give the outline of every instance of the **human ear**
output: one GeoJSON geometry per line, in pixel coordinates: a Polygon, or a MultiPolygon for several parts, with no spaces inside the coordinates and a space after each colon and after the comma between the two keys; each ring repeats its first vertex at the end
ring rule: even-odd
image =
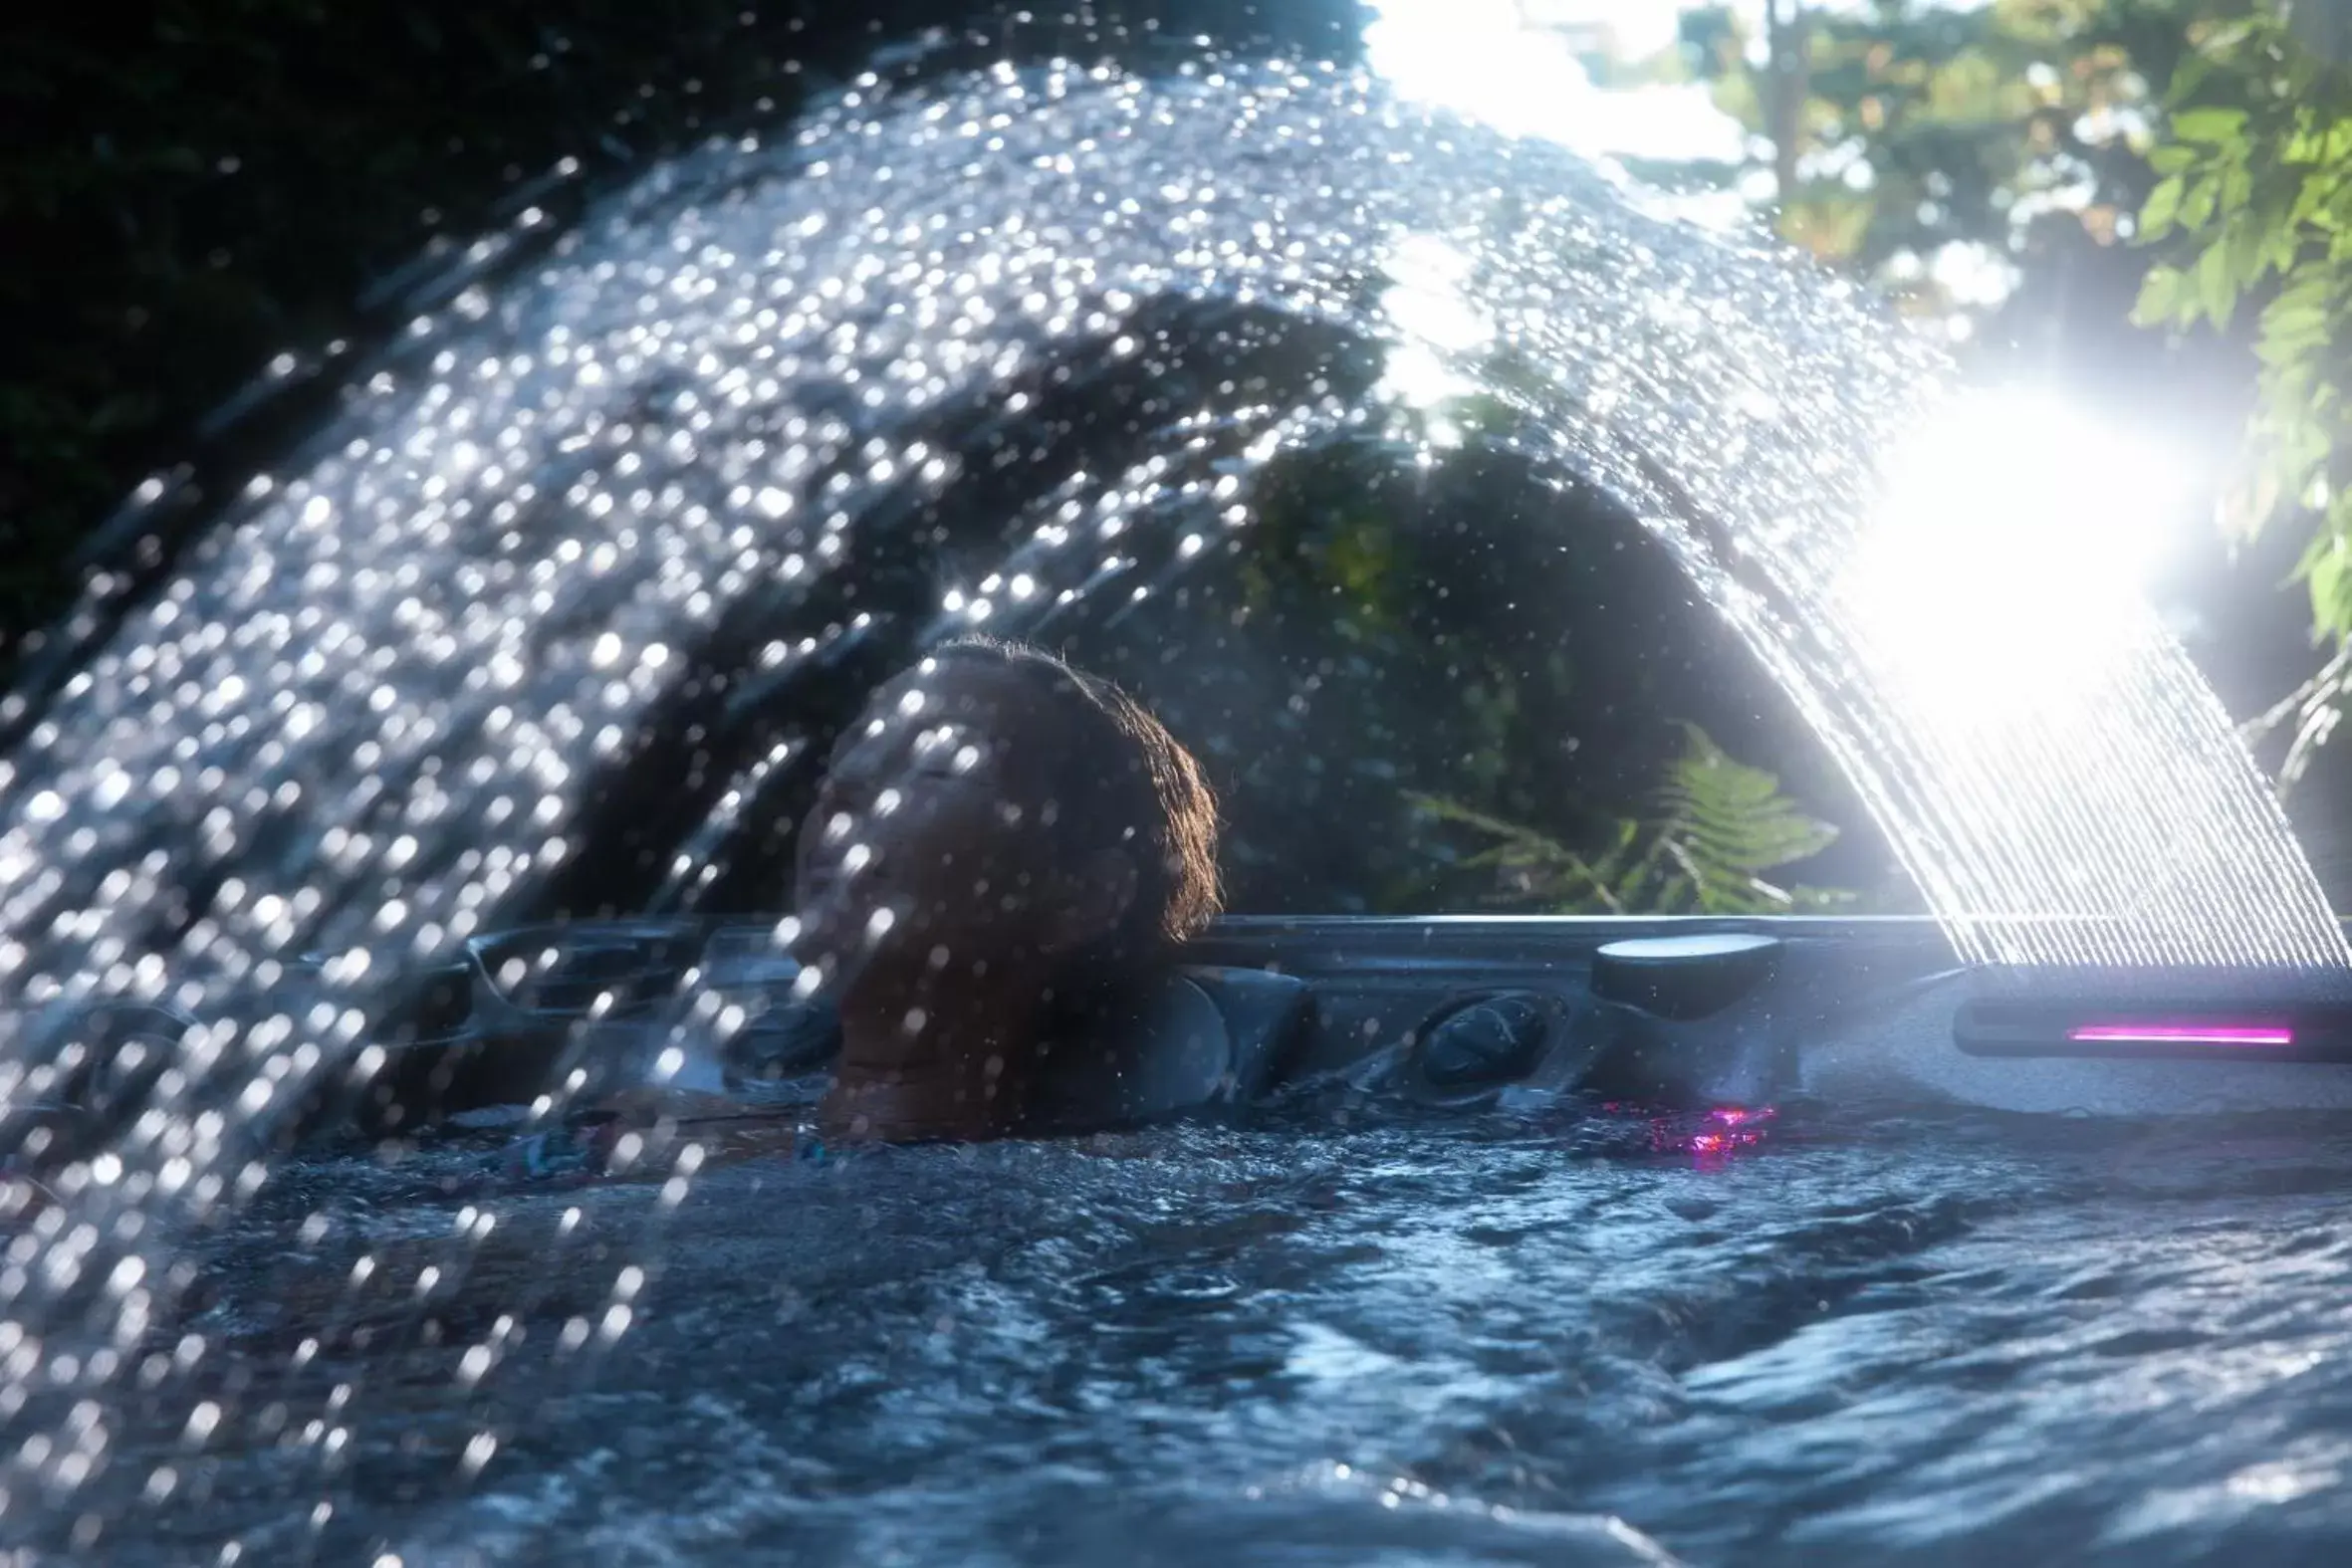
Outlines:
{"type": "Polygon", "coordinates": [[[1047,949],[1058,954],[1080,949],[1109,935],[1123,918],[1136,895],[1138,879],[1136,865],[1128,853],[1116,848],[1097,851],[1066,883],[1048,924],[1047,949]]]}

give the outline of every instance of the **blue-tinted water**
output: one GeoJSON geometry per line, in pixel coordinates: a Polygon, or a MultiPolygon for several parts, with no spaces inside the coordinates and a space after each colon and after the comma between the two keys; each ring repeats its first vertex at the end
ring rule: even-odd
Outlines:
{"type": "Polygon", "coordinates": [[[96,1514],[106,1561],[209,1561],[234,1534],[247,1561],[536,1562],[1807,1563],[2340,1561],[2348,1504],[2352,1140],[2339,1128],[2271,1120],[2158,1125],[1948,1117],[1853,1120],[1800,1109],[1729,1160],[1653,1154],[1647,1123],[1600,1116],[1177,1128],[1068,1143],[895,1151],[834,1166],[772,1162],[707,1172],[674,1209],[649,1185],[472,1202],[430,1196],[459,1154],[288,1170],[235,1235],[218,1238],[191,1304],[224,1421],[199,1454],[178,1433],[118,1432],[107,1468],[51,1526],[96,1514]],[[176,1467],[168,1503],[132,1506],[155,1462],[176,1467]],[[299,1421],[340,1407],[350,1428],[305,1439],[299,1421]],[[427,1262],[445,1270],[421,1307],[413,1280],[427,1262]],[[372,1290],[347,1283],[362,1253],[376,1259],[372,1290]]]}

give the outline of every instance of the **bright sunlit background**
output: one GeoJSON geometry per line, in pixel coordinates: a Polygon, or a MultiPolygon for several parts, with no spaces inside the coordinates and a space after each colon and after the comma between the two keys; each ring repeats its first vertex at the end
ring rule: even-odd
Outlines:
{"type": "MultiPolygon", "coordinates": [[[[2120,416],[2072,402],[2053,384],[2010,381],[1965,389],[1934,424],[1885,457],[1888,492],[1869,547],[1842,586],[1929,683],[1937,684],[1938,649],[1949,649],[1953,684],[1986,674],[1986,650],[1961,637],[1957,616],[2046,611],[2052,623],[2039,638],[2012,641],[2017,658],[2046,661],[2068,648],[2093,664],[2201,526],[2209,453],[2177,429],[2136,429],[2120,416]]],[[[1768,149],[1674,63],[1683,8],[1672,0],[1380,0],[1367,39],[1368,65],[1402,96],[1523,136],[1558,142],[1632,180],[1626,166],[1746,165],[1730,183],[1659,192],[1656,206],[1717,229],[1753,225],[1772,199],[1768,149]]],[[[1463,286],[1459,262],[1441,242],[1414,240],[1391,258],[1389,309],[1401,333],[1386,388],[1405,403],[1429,410],[1457,391],[1447,358],[1482,347],[1489,334],[1463,286]]],[[[1895,276],[1931,279],[1942,298],[1963,310],[1999,305],[2018,277],[2009,260],[1983,244],[1957,244],[1890,264],[1895,276]]],[[[1752,41],[1763,36],[1763,0],[1737,0],[1752,41]]],[[[1960,338],[1972,324],[1958,312],[1920,327],[1960,338]]],[[[1813,10],[1867,9],[1856,0],[1820,5],[1813,10]]]]}
{"type": "Polygon", "coordinates": [[[2184,456],[2164,443],[2094,416],[2044,387],[1967,387],[1886,456],[1883,501],[1838,591],[1887,667],[1879,672],[1945,712],[1992,720],[2026,697],[2040,710],[2094,697],[2120,661],[2135,657],[2148,622],[2146,596],[2174,556],[2193,475],[2184,456]]]}
{"type": "Polygon", "coordinates": [[[1596,88],[1582,58],[1595,53],[1634,60],[1654,56],[1676,44],[1679,8],[1668,0],[1377,0],[1377,17],[1365,34],[1370,67],[1408,97],[1452,109],[1514,134],[1553,139],[1587,155],[1679,161],[1737,161],[1744,154],[1748,134],[1738,122],[1715,107],[1704,84],[1648,84],[1612,90],[1596,88]]]}
{"type": "MultiPolygon", "coordinates": [[[[1485,121],[1512,134],[1553,140],[1599,161],[1624,160],[1647,167],[1746,168],[1720,187],[1702,180],[1656,196],[1655,204],[1688,221],[1726,229],[1747,226],[1773,196],[1768,145],[1718,105],[1709,84],[1696,78],[1677,57],[1684,6],[1676,0],[1374,0],[1376,19],[1365,32],[1368,65],[1404,96],[1485,121]]],[[[1940,318],[1936,329],[1964,337],[1975,324],[1966,311],[1999,303],[2018,285],[2018,271],[2008,257],[1983,243],[1950,243],[1924,256],[1899,255],[1886,265],[1891,282],[1925,283],[1962,311],[1940,318]]],[[[1869,188],[1873,170],[1847,145],[1810,149],[1799,161],[1804,174],[1869,188]]],[[[2015,221],[2092,199],[2088,182],[2062,180],[2050,189],[2025,194],[2010,211],[2015,221]]],[[[1731,0],[1728,8],[1745,29],[1752,64],[1763,64],[1764,0],[1731,0]]],[[[2102,132],[2145,134],[2145,123],[2127,107],[2101,110],[2102,132]]],[[[1815,15],[1868,11],[1866,0],[1806,0],[1815,15]]],[[[1971,10],[1979,0],[1950,0],[1950,10],[1971,10]]]]}
{"type": "Polygon", "coordinates": [[[1409,235],[1384,258],[1384,271],[1390,282],[1382,304],[1396,335],[1377,391],[1404,407],[1424,413],[1427,437],[1439,444],[1450,444],[1456,432],[1442,411],[1446,401],[1472,393],[1477,385],[1457,369],[1462,357],[1486,348],[1494,338],[1493,323],[1471,300],[1472,262],[1458,248],[1436,235],[1409,235]]]}

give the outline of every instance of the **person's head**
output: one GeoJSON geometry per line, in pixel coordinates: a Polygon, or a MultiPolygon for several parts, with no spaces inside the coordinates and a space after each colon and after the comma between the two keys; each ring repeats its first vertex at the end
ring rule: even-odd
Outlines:
{"type": "Polygon", "coordinates": [[[800,948],[833,975],[843,1002],[913,989],[933,975],[952,986],[1046,984],[1116,977],[1145,967],[1203,926],[1218,906],[1215,803],[1195,762],[1152,716],[1114,687],[1037,649],[975,637],[946,645],[879,689],[836,748],[826,782],[799,837],[800,948]]]}

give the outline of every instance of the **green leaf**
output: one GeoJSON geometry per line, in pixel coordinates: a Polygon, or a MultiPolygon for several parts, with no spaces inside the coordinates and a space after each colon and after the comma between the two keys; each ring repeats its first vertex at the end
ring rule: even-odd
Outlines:
{"type": "Polygon", "coordinates": [[[2232,219],[2220,244],[2226,255],[2224,267],[2233,287],[2233,305],[2236,294],[2251,286],[2261,275],[2265,235],[2261,227],[2241,212],[2232,219]]]}
{"type": "Polygon", "coordinates": [[[2352,553],[2347,553],[2341,536],[2326,539],[2306,560],[2304,573],[2316,628],[2324,633],[2342,637],[2352,625],[2352,553]]]}
{"type": "Polygon", "coordinates": [[[2270,227],[2260,260],[2263,269],[2284,275],[2290,273],[2300,246],[2300,234],[2292,226],[2282,223],[2270,227]]]}
{"type": "Polygon", "coordinates": [[[2289,280],[2271,306],[2271,310],[2297,314],[2309,311],[2320,313],[2323,317],[2328,308],[2335,282],[2324,269],[2314,267],[2289,280]]]}
{"type": "Polygon", "coordinates": [[[2212,217],[2218,193],[2218,180],[2209,174],[2200,177],[2191,183],[2183,200],[2180,221],[2185,228],[2194,231],[2203,228],[2212,217]]]}
{"type": "Polygon", "coordinates": [[[2261,313],[2260,324],[2265,358],[2275,354],[2282,358],[2309,348],[2323,345],[2328,339],[2328,314],[2323,301],[2310,298],[2307,291],[2301,298],[2281,294],[2261,313]]]}
{"type": "Polygon", "coordinates": [[[2177,140],[2189,143],[2218,146],[2241,141],[2246,118],[2246,111],[2231,108],[2205,107],[2182,112],[2174,116],[2171,123],[2172,133],[2177,140]]]}
{"type": "Polygon", "coordinates": [[[2220,177],[2220,209],[2226,213],[2234,213],[2245,206],[2251,195],[2252,181],[2250,172],[2243,164],[2234,164],[2224,170],[2220,177]]]}
{"type": "Polygon", "coordinates": [[[2230,271],[2230,257],[2225,245],[2215,244],[2208,247],[2197,262],[2194,275],[2197,292],[2196,307],[2218,327],[2226,324],[2235,303],[2238,286],[2230,271]]]}
{"type": "Polygon", "coordinates": [[[2132,309],[2132,323],[2142,327],[2157,327],[2174,324],[2183,310],[2184,276],[2177,268],[2161,265],[2153,268],[2144,276],[2138,297],[2132,309]]]}
{"type": "Polygon", "coordinates": [[[2143,241],[2161,238],[2172,226],[2178,214],[2183,190],[2183,182],[2178,175],[2162,180],[2150,193],[2139,215],[2139,236],[2143,241]]]}
{"type": "Polygon", "coordinates": [[[2181,174],[2199,162],[2201,156],[2195,149],[2182,145],[2169,143],[2155,147],[2149,154],[2148,162],[2157,173],[2169,176],[2181,174]]]}
{"type": "Polygon", "coordinates": [[[2304,177],[2287,215],[2286,224],[2291,229],[2307,222],[2314,223],[2323,228],[2333,227],[2335,199],[2343,188],[2343,180],[2334,170],[2322,169],[2304,177]]]}
{"type": "Polygon", "coordinates": [[[2193,92],[2203,81],[2212,69],[2213,62],[2209,55],[2192,52],[2184,57],[2174,72],[2169,91],[2177,102],[2193,92]]]}

